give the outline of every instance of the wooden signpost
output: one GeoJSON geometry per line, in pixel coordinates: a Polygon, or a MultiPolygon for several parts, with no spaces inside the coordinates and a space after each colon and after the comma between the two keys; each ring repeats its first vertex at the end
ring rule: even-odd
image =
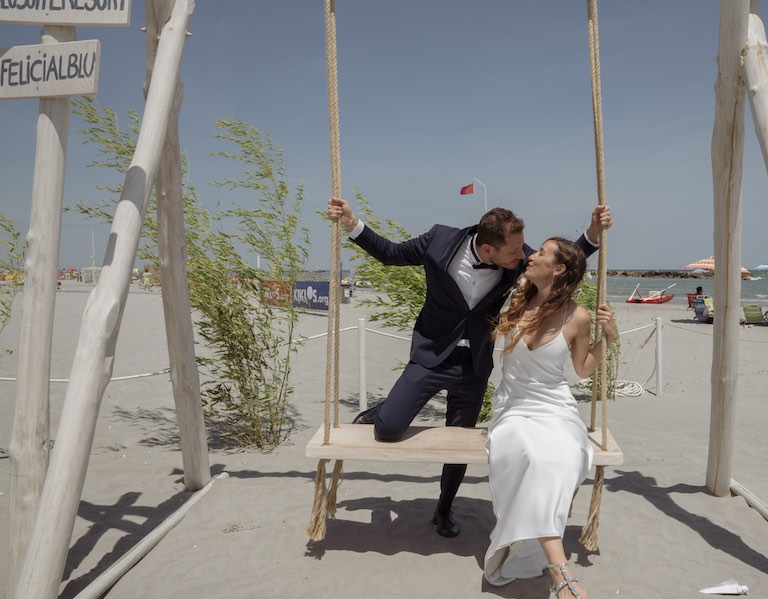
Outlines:
{"type": "Polygon", "coordinates": [[[99,41],[75,41],[75,25],[128,25],[129,0],[0,0],[0,22],[45,23],[41,45],[14,47],[0,52],[0,99],[40,97],[34,182],[25,274],[25,289],[18,363],[16,407],[9,453],[11,464],[9,598],[53,599],[57,596],[81,496],[99,408],[114,362],[114,352],[149,195],[156,186],[161,274],[164,309],[173,389],[179,423],[186,489],[202,489],[211,478],[194,348],[193,329],[186,285],[185,244],[177,121],[183,92],[178,76],[188,23],[195,6],[194,0],[147,0],[148,81],[145,89],[146,106],[134,155],[113,220],[112,230],[116,244],[90,299],[84,317],[56,438],[56,449],[49,460],[50,433],[48,387],[69,111],[69,95],[95,94],[98,86],[99,41]]]}
{"type": "Polygon", "coordinates": [[[10,47],[0,50],[0,99],[92,95],[97,93],[100,51],[100,42],[95,40],[10,47]]]}
{"type": "Polygon", "coordinates": [[[69,117],[69,96],[96,93],[98,85],[100,45],[98,40],[77,41],[72,16],[79,15],[91,23],[94,16],[107,14],[104,10],[96,10],[97,0],[0,0],[0,22],[44,23],[39,44],[0,49],[0,99],[21,98],[39,98],[39,111],[37,119],[35,161],[25,273],[21,333],[19,340],[15,412],[9,450],[10,464],[8,597],[14,596],[24,558],[30,542],[48,469],[50,440],[50,400],[49,393],[50,361],[55,305],[55,286],[58,264],[69,117]],[[64,18],[50,18],[55,13],[64,18]]]}
{"type": "Polygon", "coordinates": [[[0,0],[0,22],[70,26],[81,25],[108,26],[127,26],[130,21],[130,8],[131,0],[0,0]]]}

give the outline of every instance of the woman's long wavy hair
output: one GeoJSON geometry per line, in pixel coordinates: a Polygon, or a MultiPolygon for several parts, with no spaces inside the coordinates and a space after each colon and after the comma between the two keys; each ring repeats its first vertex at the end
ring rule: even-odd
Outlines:
{"type": "Polygon", "coordinates": [[[565,265],[565,271],[554,279],[552,294],[540,308],[537,314],[530,322],[517,326],[528,303],[537,294],[537,287],[523,276],[520,278],[518,286],[514,289],[508,301],[506,310],[501,313],[493,334],[494,340],[501,337],[505,338],[505,353],[511,351],[522,337],[538,329],[547,318],[565,306],[576,290],[586,271],[586,258],[582,249],[572,241],[561,237],[552,237],[545,241],[553,241],[557,244],[554,253],[555,263],[565,265]]]}

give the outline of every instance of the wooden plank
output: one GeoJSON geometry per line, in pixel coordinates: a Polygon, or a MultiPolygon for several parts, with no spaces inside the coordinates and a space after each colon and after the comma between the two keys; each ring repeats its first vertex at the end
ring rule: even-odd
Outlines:
{"type": "MultiPolygon", "coordinates": [[[[403,439],[397,442],[379,442],[374,439],[373,425],[351,424],[342,424],[337,428],[331,428],[330,444],[323,445],[324,430],[321,426],[306,446],[305,455],[310,458],[422,463],[447,463],[488,464],[488,459],[485,444],[488,429],[481,427],[473,428],[451,427],[429,427],[411,426],[403,439]]],[[[594,466],[619,465],[623,464],[623,454],[612,436],[608,431],[608,451],[600,449],[601,431],[588,433],[594,449],[594,466]]]]}
{"type": "Polygon", "coordinates": [[[0,99],[44,97],[55,97],[81,95],[93,95],[97,93],[100,53],[100,42],[96,40],[86,40],[47,44],[27,45],[0,49],[0,99]]]}
{"type": "Polygon", "coordinates": [[[623,464],[623,453],[616,442],[609,429],[606,431],[607,443],[607,450],[601,449],[602,441],[602,431],[598,429],[587,434],[592,443],[594,456],[593,463],[594,466],[617,466],[623,464]]]}
{"type": "Polygon", "coordinates": [[[130,10],[131,0],[29,0],[25,2],[21,0],[0,0],[0,22],[28,24],[38,24],[73,26],[85,25],[108,26],[127,26],[130,22],[130,10]]]}
{"type": "Polygon", "coordinates": [[[488,432],[485,428],[439,427],[410,426],[403,439],[397,442],[379,442],[374,439],[373,425],[351,424],[343,424],[336,428],[331,428],[331,441],[329,445],[323,445],[323,426],[319,429],[307,446],[305,456],[313,458],[326,458],[397,462],[434,463],[469,463],[484,464],[488,462],[484,444],[488,432]]]}

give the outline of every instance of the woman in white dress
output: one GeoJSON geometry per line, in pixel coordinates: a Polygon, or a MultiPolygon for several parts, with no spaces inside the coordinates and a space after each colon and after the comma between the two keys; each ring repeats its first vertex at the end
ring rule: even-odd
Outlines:
{"type": "Polygon", "coordinates": [[[501,383],[493,399],[493,413],[488,436],[491,492],[497,521],[485,559],[484,576],[491,584],[500,586],[519,578],[538,577],[547,568],[553,580],[552,590],[559,599],[574,598],[586,599],[587,595],[572,575],[564,553],[562,540],[573,495],[592,467],[592,452],[583,423],[563,372],[569,352],[576,372],[581,377],[590,376],[602,359],[605,349],[618,335],[610,309],[605,305],[599,306],[597,320],[605,335],[590,348],[590,316],[586,310],[570,300],[586,270],[586,260],[580,248],[566,239],[555,237],[548,240],[529,259],[525,275],[500,316],[494,336],[505,340],[501,383]]]}

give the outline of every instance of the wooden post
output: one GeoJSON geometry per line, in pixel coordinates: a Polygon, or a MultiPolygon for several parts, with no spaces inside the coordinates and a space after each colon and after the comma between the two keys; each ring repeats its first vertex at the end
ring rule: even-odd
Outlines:
{"type": "Polygon", "coordinates": [[[663,330],[661,317],[655,317],[656,345],[655,357],[656,371],[656,378],[657,398],[661,398],[663,395],[663,381],[662,338],[663,330]]]}
{"type": "Polygon", "coordinates": [[[756,510],[768,521],[768,505],[757,496],[735,480],[731,480],[731,492],[735,495],[743,497],[749,506],[756,510]]]}
{"type": "Polygon", "coordinates": [[[173,513],[110,566],[84,589],[78,593],[75,599],[98,599],[104,596],[110,589],[119,580],[165,537],[169,531],[179,524],[194,505],[210,490],[217,479],[225,479],[229,477],[229,473],[221,472],[200,490],[195,493],[173,513]]]}
{"type": "Polygon", "coordinates": [[[740,311],[741,219],[741,198],[744,104],[744,80],[742,76],[741,59],[747,38],[749,9],[749,0],[721,0],[718,66],[718,74],[715,90],[716,109],[711,152],[714,196],[715,304],[713,351],[711,371],[711,408],[709,450],[706,478],[707,488],[716,495],[724,496],[730,493],[738,368],[738,340],[740,311]]]}
{"type": "MultiPolygon", "coordinates": [[[[195,354],[194,333],[187,284],[187,258],[178,128],[178,118],[183,96],[183,84],[177,82],[161,159],[155,185],[157,204],[158,246],[163,304],[173,392],[179,426],[185,485],[186,490],[195,491],[206,485],[211,478],[198,370],[195,354]]],[[[147,20],[147,73],[144,90],[149,89],[156,52],[159,29],[170,15],[173,7],[173,0],[145,0],[145,14],[155,17],[147,20]]]]}
{"type": "Polygon", "coordinates": [[[116,211],[99,281],[89,298],[84,314],[54,450],[44,486],[33,533],[16,588],[15,598],[53,599],[57,596],[84,481],[100,403],[112,371],[118,331],[128,291],[147,202],[157,170],[177,81],[188,23],[194,8],[194,0],[176,0],[172,16],[163,29],[141,129],[133,159],[126,175],[122,193],[116,211]]]}
{"type": "Polygon", "coordinates": [[[750,103],[753,121],[766,168],[768,171],[768,55],[765,28],[759,13],[759,4],[756,0],[752,0],[749,18],[748,35],[748,47],[744,57],[744,65],[747,93],[750,103]]]}
{"type": "MultiPolygon", "coordinates": [[[[18,352],[17,385],[13,428],[9,448],[10,466],[8,595],[12,592],[31,535],[48,465],[50,438],[50,412],[49,379],[58,263],[69,116],[69,97],[40,98],[37,126],[35,164],[30,223],[28,232],[21,327],[18,352]]],[[[75,27],[46,26],[42,31],[42,44],[54,44],[75,40],[75,27]]]]}
{"type": "Polygon", "coordinates": [[[366,333],[365,329],[366,325],[366,319],[361,317],[358,321],[358,365],[359,387],[359,408],[360,412],[367,410],[367,393],[366,370],[366,333]]]}

